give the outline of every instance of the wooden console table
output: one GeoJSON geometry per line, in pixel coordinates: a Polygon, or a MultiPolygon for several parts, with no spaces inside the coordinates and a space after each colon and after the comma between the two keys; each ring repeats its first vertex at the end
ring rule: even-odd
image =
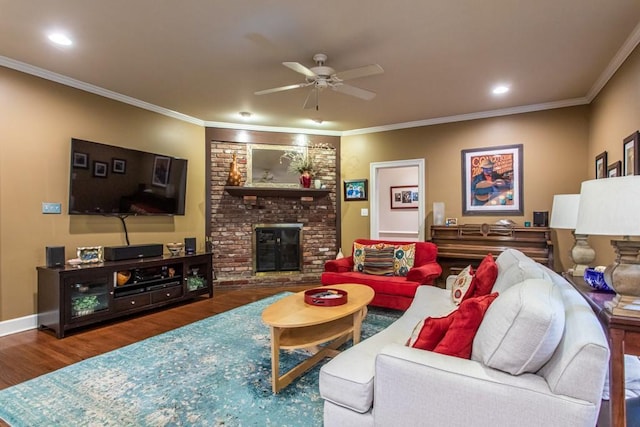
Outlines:
{"type": "Polygon", "coordinates": [[[490,252],[496,257],[505,250],[511,248],[519,250],[532,259],[553,269],[553,248],[548,227],[524,227],[507,225],[487,224],[468,224],[456,226],[431,226],[431,240],[438,248],[438,261],[443,269],[442,279],[451,274],[456,274],[470,264],[475,267],[490,252]]]}
{"type": "Polygon", "coordinates": [[[624,354],[640,355],[640,317],[634,317],[615,315],[605,307],[606,303],[614,299],[617,294],[609,292],[598,291],[587,285],[581,277],[575,277],[565,272],[564,276],[587,301],[602,324],[608,338],[611,353],[609,370],[610,420],[610,426],[615,427],[626,426],[625,377],[624,354]]]}

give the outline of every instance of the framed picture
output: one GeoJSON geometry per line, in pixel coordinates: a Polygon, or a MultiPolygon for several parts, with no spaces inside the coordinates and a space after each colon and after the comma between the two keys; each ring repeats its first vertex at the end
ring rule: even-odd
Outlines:
{"type": "Polygon", "coordinates": [[[93,176],[95,177],[106,178],[107,176],[108,168],[108,164],[104,162],[98,161],[94,161],[93,164],[93,176]]]}
{"type": "Polygon", "coordinates": [[[640,157],[638,151],[640,133],[637,131],[623,140],[623,163],[622,174],[623,176],[632,175],[640,175],[640,157]]]}
{"type": "Polygon", "coordinates": [[[77,258],[81,260],[82,263],[95,263],[103,261],[103,250],[102,246],[95,246],[91,247],[77,247],[77,258]]]}
{"type": "Polygon", "coordinates": [[[607,171],[607,177],[616,177],[621,176],[621,169],[622,171],[621,161],[616,161],[608,166],[607,171]]]}
{"type": "Polygon", "coordinates": [[[419,196],[418,191],[418,186],[391,186],[390,189],[390,205],[391,209],[417,209],[418,207],[419,196]]]}
{"type": "Polygon", "coordinates": [[[364,201],[368,200],[368,179],[355,179],[353,180],[344,180],[343,184],[344,186],[344,201],[364,201]]]}
{"type": "Polygon", "coordinates": [[[445,223],[446,226],[457,226],[458,224],[457,218],[446,218],[445,223]]]}
{"type": "Polygon", "coordinates": [[[88,154],[80,152],[73,152],[73,167],[75,168],[79,168],[88,169],[88,154]]]}
{"type": "Polygon", "coordinates": [[[524,210],[523,199],[523,148],[522,144],[478,149],[461,150],[462,167],[462,197],[463,215],[522,215],[524,210]]]}
{"type": "Polygon", "coordinates": [[[595,161],[595,179],[607,178],[607,152],[605,151],[596,156],[595,161]]]}
{"type": "Polygon", "coordinates": [[[161,156],[155,156],[154,163],[152,179],[152,184],[157,186],[166,187],[168,183],[169,179],[170,159],[169,157],[161,156]]]}
{"type": "Polygon", "coordinates": [[[112,160],[112,173],[125,174],[126,172],[126,160],[122,159],[114,158],[112,160]]]}

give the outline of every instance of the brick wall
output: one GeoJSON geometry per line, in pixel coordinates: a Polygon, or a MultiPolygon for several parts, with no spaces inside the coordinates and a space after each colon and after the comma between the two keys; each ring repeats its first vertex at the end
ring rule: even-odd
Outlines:
{"type": "Polygon", "coordinates": [[[243,177],[247,177],[247,145],[241,143],[213,141],[210,145],[210,183],[208,239],[214,253],[214,268],[216,277],[215,286],[267,286],[306,283],[318,283],[325,261],[335,258],[337,242],[336,179],[336,150],[310,150],[314,161],[320,168],[318,176],[331,192],[327,197],[318,198],[314,197],[313,201],[302,201],[298,198],[274,197],[264,197],[258,196],[256,200],[245,200],[241,197],[233,196],[224,191],[225,186],[234,152],[237,157],[238,168],[243,177]],[[303,260],[301,273],[279,273],[254,275],[253,268],[252,239],[253,225],[259,223],[303,223],[302,238],[303,260]]]}

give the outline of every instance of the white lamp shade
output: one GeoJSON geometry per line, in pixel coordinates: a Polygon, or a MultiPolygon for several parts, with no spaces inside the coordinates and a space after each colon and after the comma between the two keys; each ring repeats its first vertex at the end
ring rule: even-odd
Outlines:
{"type": "Polygon", "coordinates": [[[580,198],[580,194],[562,194],[554,196],[550,222],[550,228],[566,229],[570,229],[574,230],[576,228],[580,198]]]}
{"type": "Polygon", "coordinates": [[[620,236],[640,236],[640,175],[605,178],[586,181],[582,183],[581,189],[577,223],[575,231],[576,234],[620,236]]]}

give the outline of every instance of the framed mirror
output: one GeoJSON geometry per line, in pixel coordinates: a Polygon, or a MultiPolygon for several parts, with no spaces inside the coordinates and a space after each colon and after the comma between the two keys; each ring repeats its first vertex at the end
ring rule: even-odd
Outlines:
{"type": "Polygon", "coordinates": [[[299,151],[304,154],[306,147],[282,145],[254,144],[247,144],[247,176],[246,185],[257,187],[291,187],[296,188],[300,186],[298,173],[288,171],[289,160],[281,157],[288,151],[299,151]]]}

